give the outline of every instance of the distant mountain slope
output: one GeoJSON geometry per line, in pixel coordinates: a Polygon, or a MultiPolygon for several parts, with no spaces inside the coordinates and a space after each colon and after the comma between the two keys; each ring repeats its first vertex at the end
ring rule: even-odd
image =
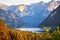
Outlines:
{"type": "Polygon", "coordinates": [[[60,4],[56,9],[52,11],[50,15],[40,24],[40,27],[56,27],[56,26],[60,27],[60,4]]]}
{"type": "Polygon", "coordinates": [[[6,24],[7,24],[12,27],[16,28],[17,27],[21,27],[24,23],[24,21],[12,11],[8,11],[0,9],[0,18],[2,18],[6,24]]]}
{"type": "Polygon", "coordinates": [[[50,1],[51,2],[45,3],[41,1],[41,2],[35,4],[31,4],[31,5],[24,5],[24,4],[20,4],[20,5],[11,5],[11,6],[7,6],[6,8],[5,6],[2,6],[0,8],[3,9],[3,10],[6,9],[5,11],[7,12],[5,14],[4,13],[2,13],[4,17],[4,18],[8,19],[9,21],[6,21],[6,20],[4,22],[6,22],[7,24],[13,26],[14,28],[17,28],[18,26],[20,27],[20,22],[22,22],[22,24],[21,25],[23,25],[23,26],[21,26],[22,28],[38,28],[39,24],[44,21],[50,14],[50,12],[57,8],[60,2],[60,1],[58,2],[58,1],[50,1]],[[12,23],[10,24],[10,20],[12,23]],[[19,24],[17,24],[18,22],[19,24]],[[13,21],[12,20],[13,20],[13,21]],[[14,25],[14,26],[13,25],[14,25]]]}
{"type": "Polygon", "coordinates": [[[25,10],[22,13],[23,16],[22,16],[22,19],[24,20],[25,23],[23,27],[23,29],[24,27],[29,27],[32,28],[33,27],[34,28],[38,27],[40,23],[42,22],[43,20],[45,20],[50,14],[50,12],[57,8],[59,4],[58,2],[52,1],[48,3],[40,2],[35,4],[37,4],[29,5],[28,7],[25,8],[25,10]],[[48,10],[48,8],[50,9],[48,10]],[[51,8],[52,10],[50,10],[51,8]],[[51,6],[51,5],[53,5],[51,6]],[[50,7],[50,8],[49,7],[50,7]],[[27,8],[27,9],[26,8],[27,8]],[[37,20],[38,19],[38,20],[37,20]]]}
{"type": "Polygon", "coordinates": [[[8,6],[4,4],[0,3],[0,9],[6,10],[6,9],[8,6]]]}

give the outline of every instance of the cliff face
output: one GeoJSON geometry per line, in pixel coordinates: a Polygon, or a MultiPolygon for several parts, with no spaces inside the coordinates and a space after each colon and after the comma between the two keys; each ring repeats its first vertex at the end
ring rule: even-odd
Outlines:
{"type": "Polygon", "coordinates": [[[49,16],[40,24],[40,27],[45,27],[43,26],[48,27],[53,27],[53,28],[57,26],[59,26],[60,28],[60,6],[59,6],[54,10],[53,10],[49,16]]]}

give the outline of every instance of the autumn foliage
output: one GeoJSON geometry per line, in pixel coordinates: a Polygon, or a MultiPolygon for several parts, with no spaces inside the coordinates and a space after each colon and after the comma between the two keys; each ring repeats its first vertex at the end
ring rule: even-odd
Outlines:
{"type": "Polygon", "coordinates": [[[43,33],[36,33],[24,31],[16,30],[12,28],[9,28],[6,24],[5,25],[1,19],[0,20],[0,40],[60,40],[60,31],[55,31],[52,33],[51,34],[47,32],[43,33]]]}

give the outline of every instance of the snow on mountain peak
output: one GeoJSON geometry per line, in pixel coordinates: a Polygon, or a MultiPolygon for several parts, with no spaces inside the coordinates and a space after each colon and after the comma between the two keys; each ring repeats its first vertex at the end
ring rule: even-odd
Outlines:
{"type": "Polygon", "coordinates": [[[19,11],[23,12],[25,8],[25,5],[23,4],[19,5],[18,6],[18,10],[21,10],[19,11]]]}
{"type": "Polygon", "coordinates": [[[0,9],[2,9],[6,10],[7,6],[4,4],[0,3],[0,9]]]}
{"type": "Polygon", "coordinates": [[[51,1],[50,4],[47,9],[50,11],[52,11],[58,7],[59,5],[57,1],[51,1]]]}

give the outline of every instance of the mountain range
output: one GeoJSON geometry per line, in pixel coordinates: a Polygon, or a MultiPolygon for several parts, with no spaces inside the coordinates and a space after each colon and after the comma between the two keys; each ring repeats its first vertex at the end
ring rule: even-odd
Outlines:
{"type": "Polygon", "coordinates": [[[41,23],[50,15],[50,13],[58,7],[60,3],[60,1],[50,1],[49,3],[45,3],[42,1],[40,2],[35,4],[27,5],[22,4],[18,5],[5,6],[4,4],[5,7],[1,7],[4,5],[0,5],[0,18],[2,18],[6,24],[7,24],[12,27],[17,28],[38,28],[41,23]]]}

